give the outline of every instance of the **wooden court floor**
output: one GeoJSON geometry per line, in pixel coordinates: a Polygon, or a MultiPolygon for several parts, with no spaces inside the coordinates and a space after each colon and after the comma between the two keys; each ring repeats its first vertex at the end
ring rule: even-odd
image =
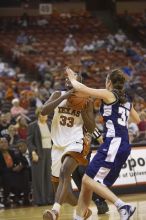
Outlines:
{"type": "MultiPolygon", "coordinates": [[[[3,210],[5,209],[0,209],[0,220],[42,220],[42,216],[43,210],[47,208],[48,207],[31,207],[29,208],[22,208],[3,210]]],[[[131,217],[131,220],[146,220],[146,193],[144,194],[134,194],[125,196],[121,196],[121,199],[136,206],[137,208],[136,212],[134,216],[135,217],[131,217]]],[[[102,215],[98,216],[97,213],[96,208],[92,202],[90,209],[91,208],[93,212],[93,213],[92,217],[88,220],[118,220],[120,219],[116,209],[113,205],[109,204],[110,211],[106,215],[102,215]]],[[[61,216],[60,216],[59,220],[72,220],[72,217],[75,209],[68,205],[64,205],[62,208],[61,216]]]]}

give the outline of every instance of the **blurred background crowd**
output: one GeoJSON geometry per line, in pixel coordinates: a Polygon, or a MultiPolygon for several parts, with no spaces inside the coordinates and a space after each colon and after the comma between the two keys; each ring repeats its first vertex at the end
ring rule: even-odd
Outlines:
{"type": "MultiPolygon", "coordinates": [[[[145,143],[146,137],[146,47],[145,43],[146,31],[146,10],[141,13],[131,14],[127,11],[119,15],[114,15],[113,22],[113,28],[109,28],[109,24],[103,21],[100,17],[88,12],[74,12],[63,13],[55,12],[51,15],[45,16],[32,16],[27,14],[27,10],[20,16],[9,17],[11,16],[0,17],[0,172],[6,174],[4,181],[13,183],[10,187],[14,189],[12,195],[8,197],[10,191],[9,184],[5,184],[6,188],[0,192],[5,194],[3,199],[0,195],[1,201],[1,207],[8,207],[12,205],[28,205],[33,203],[32,199],[30,195],[31,189],[30,183],[31,181],[31,166],[27,144],[28,125],[37,119],[36,112],[55,90],[65,90],[64,84],[65,80],[64,67],[69,66],[81,73],[85,84],[97,88],[101,88],[104,86],[106,74],[113,68],[122,68],[127,79],[126,87],[126,91],[133,101],[135,108],[140,114],[141,121],[138,125],[129,120],[129,134],[131,143],[136,144],[145,143]],[[4,151],[8,153],[3,154],[4,151]],[[13,165],[13,169],[10,169],[13,165]]],[[[99,114],[100,101],[94,100],[94,109],[96,123],[102,133],[103,129],[102,119],[99,114]]],[[[26,9],[29,5],[29,1],[25,1],[26,9]]],[[[99,143],[94,141],[91,145],[95,146],[99,143]]]]}

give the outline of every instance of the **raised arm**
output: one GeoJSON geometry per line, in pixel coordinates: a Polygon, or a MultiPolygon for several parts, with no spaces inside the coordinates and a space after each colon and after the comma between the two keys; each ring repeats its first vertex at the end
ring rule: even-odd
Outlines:
{"type": "Polygon", "coordinates": [[[68,98],[73,92],[73,90],[70,90],[68,91],[64,94],[62,96],[60,91],[58,91],[54,92],[46,102],[44,105],[43,105],[41,114],[44,115],[48,115],[52,112],[54,111],[54,110],[63,100],[68,98]]]}
{"type": "Polygon", "coordinates": [[[68,75],[68,77],[71,83],[75,90],[83,93],[92,97],[94,97],[99,98],[103,100],[107,103],[111,103],[111,102],[115,101],[115,97],[112,92],[111,92],[106,89],[94,89],[86,86],[76,80],[74,71],[73,71],[69,68],[67,68],[66,71],[68,75]]]}

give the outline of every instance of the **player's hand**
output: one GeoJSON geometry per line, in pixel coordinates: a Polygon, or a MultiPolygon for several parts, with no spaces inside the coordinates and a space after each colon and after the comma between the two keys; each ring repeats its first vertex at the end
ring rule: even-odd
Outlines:
{"type": "Polygon", "coordinates": [[[67,75],[70,81],[76,80],[77,76],[77,75],[73,70],[68,67],[67,66],[66,71],[67,75]]]}
{"type": "Polygon", "coordinates": [[[65,99],[68,99],[70,96],[74,94],[74,89],[72,89],[68,91],[64,94],[61,96],[65,99]]]}

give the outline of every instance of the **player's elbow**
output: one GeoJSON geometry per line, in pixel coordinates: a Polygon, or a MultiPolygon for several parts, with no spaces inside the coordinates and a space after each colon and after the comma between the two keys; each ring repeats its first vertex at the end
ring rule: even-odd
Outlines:
{"type": "Polygon", "coordinates": [[[45,106],[43,107],[42,108],[41,115],[43,116],[47,115],[47,110],[45,106]]]}

